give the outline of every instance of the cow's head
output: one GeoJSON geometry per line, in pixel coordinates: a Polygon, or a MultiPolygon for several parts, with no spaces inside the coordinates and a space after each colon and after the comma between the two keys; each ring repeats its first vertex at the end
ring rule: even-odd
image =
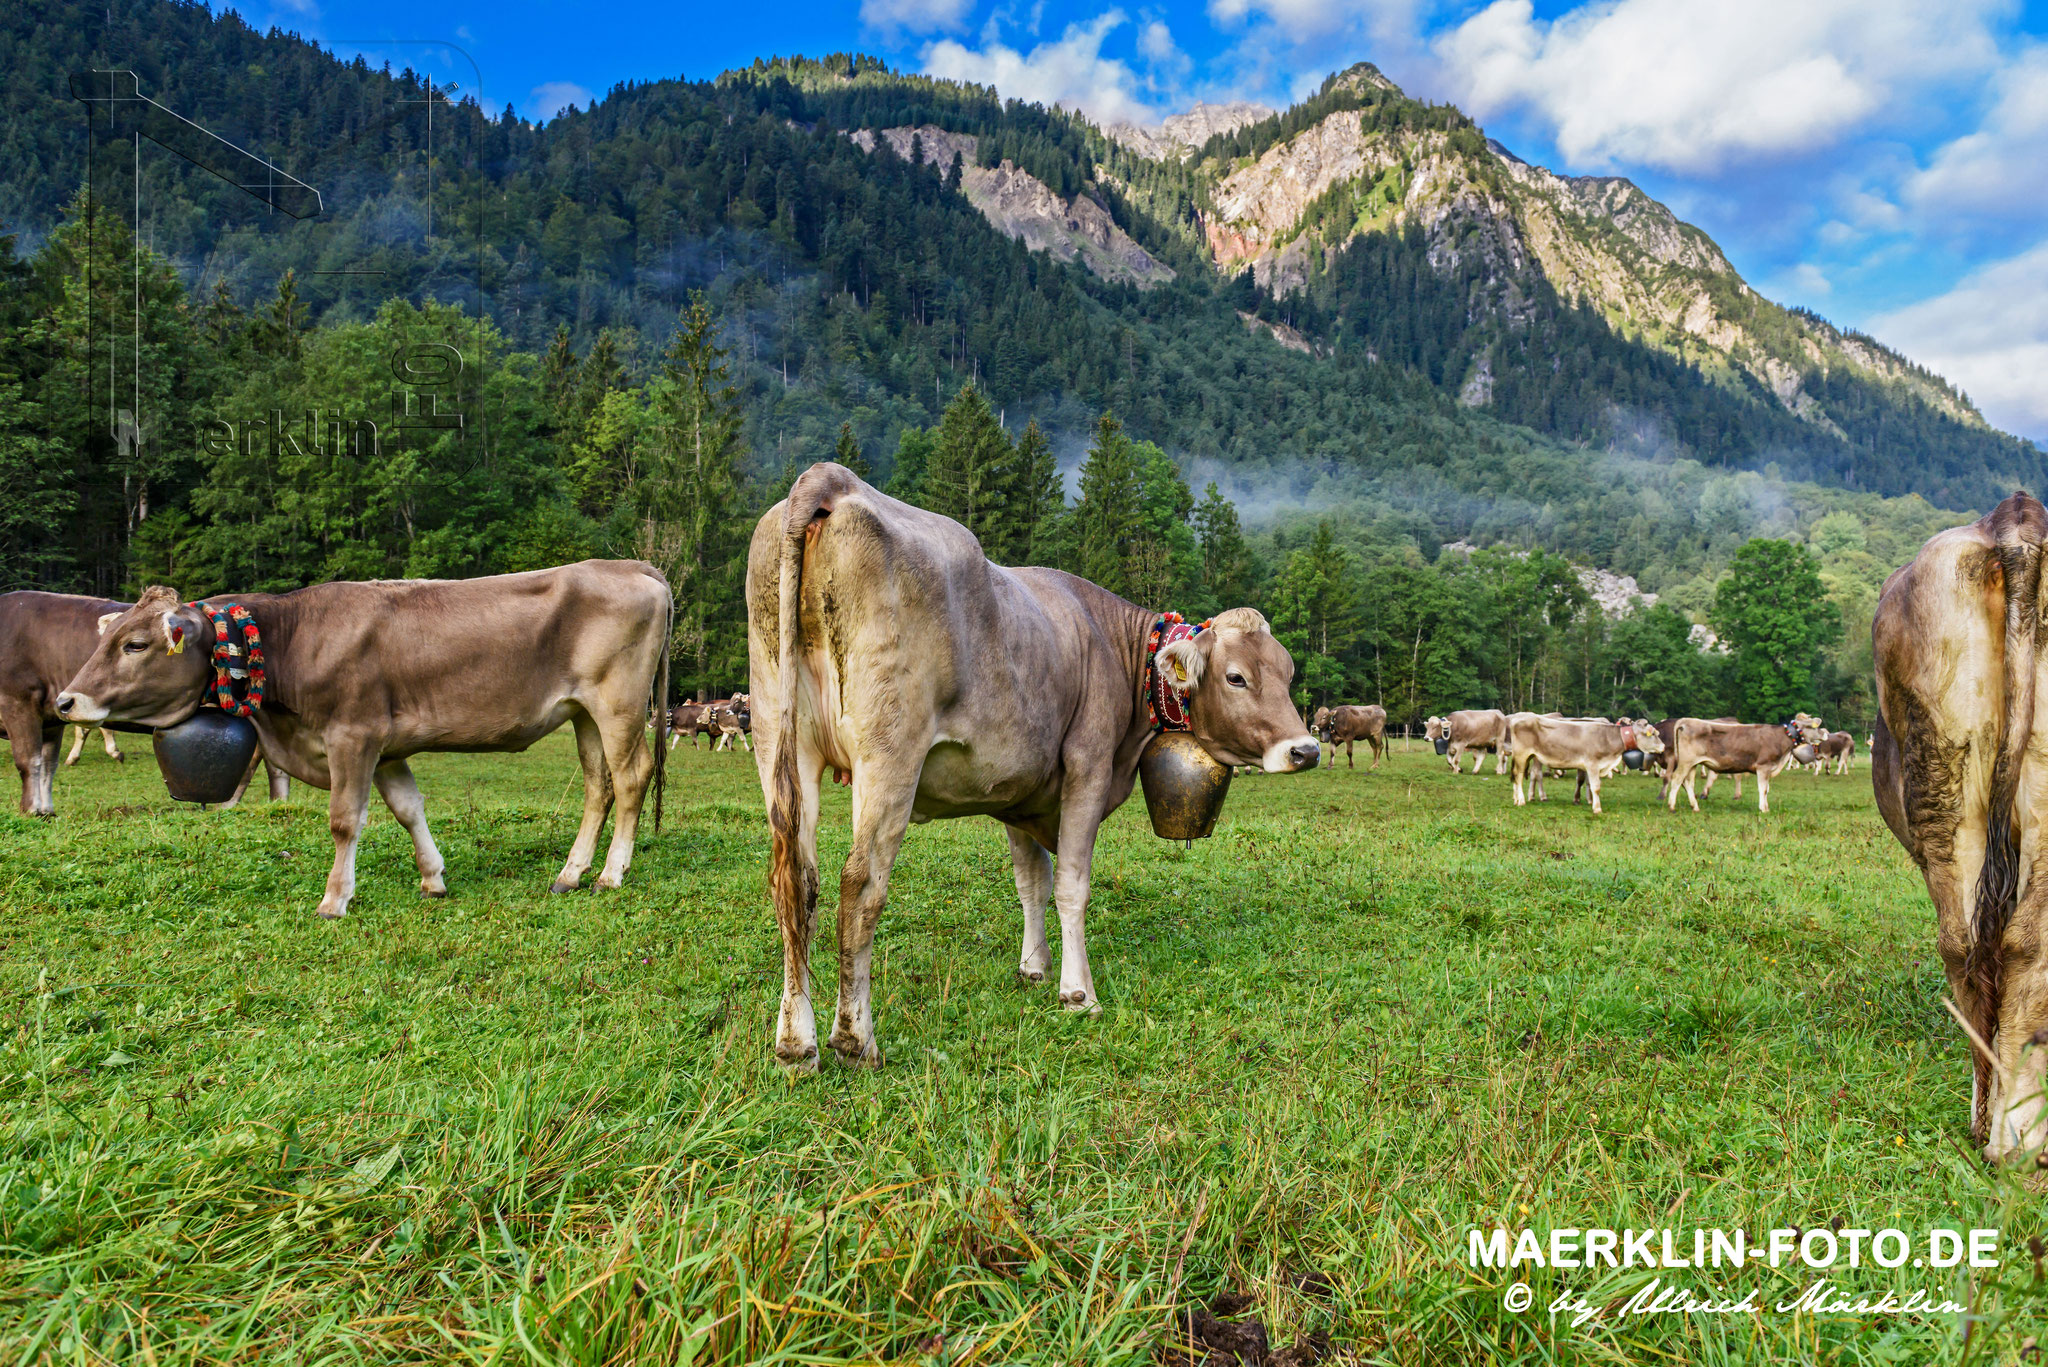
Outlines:
{"type": "Polygon", "coordinates": [[[56,711],[66,721],[88,723],[114,720],[161,728],[175,725],[189,718],[202,704],[210,677],[212,630],[198,610],[186,605],[170,587],[152,586],[127,611],[101,623],[100,638],[91,655],[56,701],[56,711]]]}
{"type": "Polygon", "coordinates": [[[1308,732],[1289,694],[1295,670],[1290,654],[1273,638],[1265,618],[1253,608],[1238,608],[1217,615],[1202,633],[1171,642],[1159,650],[1155,665],[1163,677],[1186,698],[1191,733],[1218,762],[1228,766],[1257,766],[1268,772],[1290,772],[1314,767],[1320,757],[1320,745],[1308,732]]]}
{"type": "Polygon", "coordinates": [[[1332,710],[1327,705],[1316,709],[1310,727],[1311,733],[1323,741],[1328,741],[1330,735],[1332,710]]]}
{"type": "Polygon", "coordinates": [[[1666,749],[1665,743],[1657,731],[1653,722],[1647,719],[1638,719],[1627,723],[1633,730],[1635,747],[1647,755],[1663,754],[1666,749]]]}
{"type": "Polygon", "coordinates": [[[1431,742],[1436,752],[1441,755],[1446,754],[1449,746],[1449,724],[1446,718],[1439,716],[1431,716],[1425,720],[1425,738],[1431,742]]]}

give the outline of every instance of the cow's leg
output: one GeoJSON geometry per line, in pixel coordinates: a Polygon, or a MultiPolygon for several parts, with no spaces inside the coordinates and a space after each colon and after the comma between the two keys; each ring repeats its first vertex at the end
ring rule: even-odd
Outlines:
{"type": "Polygon", "coordinates": [[[22,789],[18,807],[22,815],[42,815],[40,804],[41,787],[40,760],[42,741],[42,725],[39,717],[24,705],[9,701],[0,701],[0,726],[4,726],[10,744],[13,761],[21,781],[22,789]]]}
{"type": "Polygon", "coordinates": [[[250,759],[230,799],[220,805],[220,810],[226,810],[237,806],[241,801],[259,765],[263,762],[260,748],[250,759]]]}
{"type": "Polygon", "coordinates": [[[1768,800],[1769,778],[1764,770],[1760,769],[1755,772],[1759,798],[1759,813],[1769,813],[1768,800]]]}
{"type": "Polygon", "coordinates": [[[1024,915],[1024,927],[1018,976],[1033,983],[1042,981],[1051,963],[1044,915],[1053,890],[1052,862],[1049,854],[1034,838],[1015,827],[1005,826],[1012,854],[1014,878],[1024,915]]]}
{"type": "Polygon", "coordinates": [[[613,781],[606,760],[602,734],[596,721],[585,711],[573,715],[574,732],[585,785],[584,809],[579,829],[566,863],[551,886],[550,892],[563,893],[576,889],[594,858],[598,837],[614,799],[613,781]]]}
{"type": "Polygon", "coordinates": [[[431,836],[426,817],[424,802],[414,776],[404,760],[390,760],[377,767],[374,777],[377,789],[396,818],[412,838],[422,894],[431,897],[443,897],[447,891],[444,879],[445,863],[431,836]]]}
{"type": "Polygon", "coordinates": [[[330,745],[328,758],[330,777],[330,829],[335,841],[335,857],[317,916],[331,920],[345,915],[352,899],[355,883],[355,862],[361,833],[366,821],[378,755],[374,749],[356,748],[346,749],[330,745]]]}
{"type": "Polygon", "coordinates": [[[1347,759],[1347,768],[1355,768],[1355,762],[1352,757],[1355,741],[1351,740],[1347,740],[1345,744],[1345,751],[1347,759]]]}
{"type": "Polygon", "coordinates": [[[617,802],[612,837],[605,864],[595,886],[603,891],[620,887],[632,861],[639,817],[654,771],[654,756],[635,714],[621,714],[599,724],[617,802]]]}
{"type": "Polygon", "coordinates": [[[88,728],[83,725],[74,725],[71,729],[73,733],[73,743],[69,752],[64,761],[66,767],[75,766],[79,759],[85,744],[87,737],[88,728]]]}
{"type": "Polygon", "coordinates": [[[1376,771],[1385,757],[1386,751],[1386,742],[1383,734],[1369,738],[1372,751],[1372,761],[1368,771],[1376,771]]]}
{"type": "Polygon", "coordinates": [[[270,764],[266,759],[265,766],[269,801],[282,802],[288,800],[290,793],[290,776],[285,770],[270,764]]]}
{"type": "Polygon", "coordinates": [[[764,705],[759,714],[772,719],[756,761],[766,806],[773,820],[778,745],[797,744],[796,782],[798,811],[793,814],[792,850],[795,867],[778,869],[771,860],[770,888],[782,941],[784,980],[774,1052],[781,1063],[796,1073],[815,1073],[819,1060],[812,1000],[810,962],[817,919],[818,869],[816,837],[820,806],[821,758],[786,731],[781,731],[772,706],[764,705]]]}
{"type": "Polygon", "coordinates": [[[103,726],[100,729],[100,734],[106,754],[117,763],[124,762],[125,758],[116,742],[114,732],[103,726]]]}
{"type": "Polygon", "coordinates": [[[1088,959],[1085,932],[1085,916],[1091,888],[1092,856],[1101,818],[1100,803],[1071,804],[1062,815],[1055,880],[1055,893],[1062,933],[1060,1000],[1066,1009],[1094,1013],[1100,1012],[1088,959]]]}
{"type": "MultiPolygon", "coordinates": [[[[1600,799],[1600,781],[1596,766],[1589,762],[1580,769],[1580,781],[1589,792],[1592,812],[1596,816],[1602,814],[1603,810],[1600,799]]],[[[1575,791],[1575,804],[1577,799],[1575,791]]]]}
{"type": "MultiPolygon", "coordinates": [[[[1526,805],[1525,780],[1529,768],[1527,755],[1518,754],[1514,760],[1512,776],[1512,803],[1518,807],[1526,805]]],[[[1540,772],[1536,781],[1540,783],[1540,772]]]]}
{"type": "Polygon", "coordinates": [[[925,746],[911,744],[916,763],[904,765],[901,751],[856,756],[852,788],[852,845],[842,870],[838,916],[839,986],[834,1029],[827,1042],[848,1064],[877,1067],[883,1060],[874,1038],[871,1004],[872,939],[886,900],[889,877],[909,824],[925,746]]]}
{"type": "Polygon", "coordinates": [[[54,818],[54,779],[61,747],[61,729],[46,734],[39,749],[39,814],[54,818]]]}

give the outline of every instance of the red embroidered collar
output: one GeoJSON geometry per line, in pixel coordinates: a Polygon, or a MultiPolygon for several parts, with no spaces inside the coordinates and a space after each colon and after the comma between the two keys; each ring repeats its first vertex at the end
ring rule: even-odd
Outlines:
{"type": "Polygon", "coordinates": [[[213,690],[217,707],[233,716],[248,717],[262,708],[266,690],[265,658],[258,628],[249,609],[238,603],[228,603],[224,608],[202,601],[191,604],[208,618],[216,631],[212,659],[215,675],[213,690]]]}
{"type": "Polygon", "coordinates": [[[1154,730],[1188,731],[1191,726],[1183,695],[1174,688],[1157,667],[1158,652],[1175,641],[1189,639],[1208,629],[1211,624],[1207,621],[1189,625],[1179,613],[1166,612],[1155,622],[1148,636],[1145,692],[1150,724],[1154,730]]]}

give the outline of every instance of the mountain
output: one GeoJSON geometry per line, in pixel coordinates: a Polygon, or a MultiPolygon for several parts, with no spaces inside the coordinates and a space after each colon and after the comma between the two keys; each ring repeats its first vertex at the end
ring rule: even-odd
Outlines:
{"type": "Polygon", "coordinates": [[[33,247],[61,223],[85,166],[83,110],[48,73],[126,66],[147,95],[321,189],[323,213],[294,223],[174,156],[146,156],[140,174],[144,238],[175,265],[188,290],[247,310],[266,304],[289,269],[310,324],[360,321],[391,297],[483,308],[519,352],[544,353],[559,326],[579,356],[606,334],[634,375],[653,367],[691,290],[707,292],[735,349],[751,444],[763,471],[823,454],[846,422],[886,475],[900,433],[930,424],[960,385],[977,380],[1008,420],[1033,415],[1072,450],[1104,408],[1253,505],[1320,489],[1368,502],[1421,547],[1454,537],[1552,545],[1629,573],[1702,563],[1702,491],[1747,469],[1860,494],[1921,494],[1944,508],[1985,508],[2015,485],[2048,486],[2042,452],[1991,428],[1954,389],[1874,343],[1757,297],[1709,239],[1624,181],[1564,178],[1521,164],[1455,109],[1412,100],[1371,66],[1351,68],[1288,110],[1206,106],[1147,129],[1104,129],[1074,112],[1003,99],[992,89],[906,74],[861,55],[765,60],[711,79],[631,83],[541,126],[459,96],[424,126],[427,83],[415,72],[340,61],[313,43],[181,0],[51,1],[0,15],[0,221],[33,247]]]}

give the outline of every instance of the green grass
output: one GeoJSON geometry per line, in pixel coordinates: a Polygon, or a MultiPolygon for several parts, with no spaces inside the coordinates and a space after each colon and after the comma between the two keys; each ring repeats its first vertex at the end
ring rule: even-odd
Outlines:
{"type": "MultiPolygon", "coordinates": [[[[1664,813],[1646,779],[1615,778],[1599,821],[1555,782],[1548,806],[1512,809],[1505,778],[1453,778],[1418,746],[1381,770],[1238,779],[1215,838],[1188,851],[1154,838],[1135,799],[1105,828],[1088,931],[1103,1013],[1084,1019],[1013,979],[1021,926],[1001,832],[979,819],[912,830],[878,937],[875,1012],[887,1067],[788,1081],[771,1057],[781,955],[764,882],[766,838],[750,757],[675,752],[664,833],[645,841],[624,891],[547,896],[573,833],[581,790],[565,732],[522,756],[430,756],[416,762],[453,896],[421,900],[403,831],[377,808],[346,921],[312,919],[331,852],[322,793],[220,813],[173,808],[141,743],[119,769],[95,752],[59,778],[55,823],[0,816],[0,1360],[201,1362],[1164,1361],[1187,1308],[1229,1288],[1252,1294],[1277,1346],[1324,1330],[1345,1360],[1401,1362],[2009,1362],[2038,1316],[2025,1240],[2042,1232],[2038,1197],[1967,1156],[1967,1051],[1944,1014],[1929,901],[1873,809],[1867,777],[1780,780],[1768,818],[1720,786],[1701,815],[1664,813]],[[1848,1290],[1924,1287],[1983,1314],[1967,1344],[1956,1317],[1662,1316],[1574,1329],[1541,1309],[1566,1286],[1605,1302],[1649,1274],[1534,1272],[1535,1311],[1501,1309],[1510,1274],[1465,1265],[1471,1226],[1812,1227],[1840,1217],[1853,1226],[2002,1228],[2007,1258],[1999,1273],[1841,1271],[1848,1290]]],[[[1787,1299],[1820,1274],[1793,1268],[1663,1274],[1686,1288],[1787,1299]]],[[[847,842],[845,790],[829,789],[821,852],[829,898],[847,842]]]]}

